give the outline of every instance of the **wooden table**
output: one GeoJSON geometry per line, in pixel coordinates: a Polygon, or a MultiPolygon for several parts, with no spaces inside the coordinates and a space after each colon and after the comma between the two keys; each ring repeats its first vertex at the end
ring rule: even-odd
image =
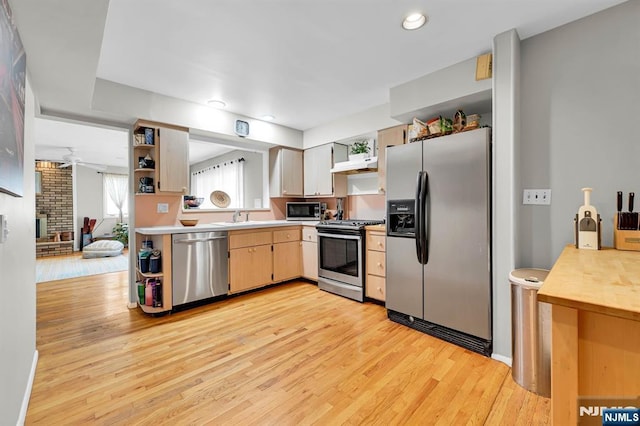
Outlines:
{"type": "Polygon", "coordinates": [[[615,250],[609,247],[599,250],[578,250],[572,244],[564,249],[538,293],[538,300],[552,304],[552,377],[551,398],[552,421],[557,425],[577,424],[578,416],[578,397],[593,396],[630,397],[635,398],[640,395],[640,252],[615,250]]]}

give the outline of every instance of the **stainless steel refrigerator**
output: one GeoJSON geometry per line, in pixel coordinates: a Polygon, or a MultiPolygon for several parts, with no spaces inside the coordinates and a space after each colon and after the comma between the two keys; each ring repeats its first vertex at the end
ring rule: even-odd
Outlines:
{"type": "Polygon", "coordinates": [[[390,319],[488,356],[492,350],[491,261],[491,138],[490,129],[485,128],[387,148],[386,155],[387,180],[386,305],[390,319]]]}

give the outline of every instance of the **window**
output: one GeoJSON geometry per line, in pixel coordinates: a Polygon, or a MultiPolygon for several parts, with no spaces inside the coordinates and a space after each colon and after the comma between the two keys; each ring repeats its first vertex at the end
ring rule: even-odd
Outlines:
{"type": "Polygon", "coordinates": [[[116,174],[104,173],[103,176],[103,195],[104,217],[118,217],[119,222],[123,222],[124,217],[128,217],[128,176],[116,174]]]}
{"type": "Polygon", "coordinates": [[[244,208],[244,157],[236,160],[228,160],[221,163],[210,166],[202,170],[192,173],[191,180],[191,191],[193,195],[204,198],[204,202],[200,207],[203,209],[216,209],[218,208],[210,202],[210,193],[215,190],[224,191],[229,195],[231,202],[228,208],[244,208]]]}

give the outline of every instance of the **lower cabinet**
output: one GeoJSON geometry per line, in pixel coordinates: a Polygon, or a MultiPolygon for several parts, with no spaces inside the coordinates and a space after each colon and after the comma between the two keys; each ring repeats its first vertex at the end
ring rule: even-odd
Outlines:
{"type": "Polygon", "coordinates": [[[229,232],[229,273],[230,283],[229,294],[237,293],[265,286],[270,284],[300,277],[302,273],[302,260],[300,226],[292,227],[254,230],[235,231],[229,232]]]}
{"type": "Polygon", "coordinates": [[[318,281],[318,257],[317,236],[317,232],[314,226],[303,226],[302,231],[302,276],[308,279],[318,281]]]}
{"type": "Polygon", "coordinates": [[[366,282],[366,289],[365,293],[367,297],[385,302],[386,296],[386,235],[383,227],[378,226],[366,227],[366,246],[367,250],[366,259],[366,267],[367,271],[366,282]]]}
{"type": "Polygon", "coordinates": [[[302,274],[302,259],[300,243],[301,237],[301,233],[300,226],[277,229],[273,231],[273,281],[278,282],[300,277],[302,274]]]}
{"type": "Polygon", "coordinates": [[[273,281],[278,282],[300,277],[301,275],[301,254],[300,241],[294,241],[292,242],[279,243],[273,245],[273,281]]]}
{"type": "Polygon", "coordinates": [[[273,237],[271,231],[257,230],[247,230],[245,231],[233,231],[229,233],[229,274],[230,284],[229,293],[236,293],[270,284],[272,282],[273,266],[273,260],[272,245],[273,237]]]}
{"type": "Polygon", "coordinates": [[[263,245],[259,246],[230,249],[229,260],[230,293],[236,293],[270,284],[272,280],[272,258],[271,245],[263,245]]]}

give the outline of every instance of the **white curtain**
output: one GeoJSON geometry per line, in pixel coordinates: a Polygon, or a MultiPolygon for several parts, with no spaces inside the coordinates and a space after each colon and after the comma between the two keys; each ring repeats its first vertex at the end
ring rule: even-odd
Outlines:
{"type": "Polygon", "coordinates": [[[128,189],[128,177],[124,175],[104,173],[103,178],[105,181],[105,187],[108,195],[119,211],[119,223],[123,223],[123,209],[127,201],[128,189]]]}
{"type": "Polygon", "coordinates": [[[230,160],[214,165],[205,168],[191,174],[191,194],[199,197],[203,197],[204,201],[200,207],[203,209],[216,209],[218,208],[210,202],[210,194],[214,191],[219,190],[223,191],[229,195],[231,201],[228,208],[245,208],[244,195],[244,159],[230,160]]]}

